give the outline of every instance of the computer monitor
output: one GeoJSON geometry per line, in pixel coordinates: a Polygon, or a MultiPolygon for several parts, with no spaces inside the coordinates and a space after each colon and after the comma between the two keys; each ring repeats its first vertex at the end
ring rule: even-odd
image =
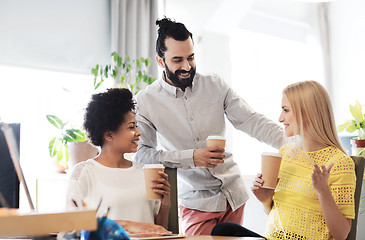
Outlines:
{"type": "MultiPolygon", "coordinates": [[[[0,193],[4,198],[8,206],[3,206],[6,204],[2,201],[0,201],[0,207],[19,208],[19,181],[9,150],[7,142],[4,135],[4,132],[0,130],[0,193]]],[[[8,124],[12,129],[18,146],[19,148],[20,140],[20,123],[11,123],[13,124],[8,124]]]]}

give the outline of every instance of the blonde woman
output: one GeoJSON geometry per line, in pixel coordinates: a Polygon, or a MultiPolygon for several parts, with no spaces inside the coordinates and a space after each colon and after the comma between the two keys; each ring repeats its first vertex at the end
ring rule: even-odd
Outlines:
{"type": "Polygon", "coordinates": [[[277,186],[275,190],[271,190],[262,188],[263,181],[260,173],[256,178],[252,188],[253,192],[262,203],[269,214],[265,236],[269,239],[346,239],[351,228],[351,221],[354,217],[354,195],[356,179],[354,169],[354,164],[351,158],[347,156],[340,143],[337,134],[330,100],[325,88],[315,81],[304,81],[290,85],[283,90],[282,107],[282,112],[279,119],[285,126],[285,134],[291,142],[281,147],[282,162],[277,186]]]}

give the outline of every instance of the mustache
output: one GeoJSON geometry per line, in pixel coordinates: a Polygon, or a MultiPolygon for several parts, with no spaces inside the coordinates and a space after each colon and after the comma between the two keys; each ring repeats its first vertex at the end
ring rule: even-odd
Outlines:
{"type": "Polygon", "coordinates": [[[193,69],[192,67],[189,71],[183,70],[176,70],[175,72],[176,76],[178,74],[190,73],[190,75],[193,71],[193,69]]]}

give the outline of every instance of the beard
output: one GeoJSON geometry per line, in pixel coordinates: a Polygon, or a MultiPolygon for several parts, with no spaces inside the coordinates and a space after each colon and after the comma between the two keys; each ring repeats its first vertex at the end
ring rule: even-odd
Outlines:
{"type": "Polygon", "coordinates": [[[168,67],[165,62],[165,73],[167,78],[177,87],[184,91],[186,87],[192,86],[193,79],[195,75],[196,71],[196,67],[190,67],[192,68],[188,71],[182,70],[176,70],[174,73],[170,71],[168,67]],[[191,75],[187,78],[183,78],[179,79],[178,76],[178,75],[182,73],[188,73],[191,75]]]}

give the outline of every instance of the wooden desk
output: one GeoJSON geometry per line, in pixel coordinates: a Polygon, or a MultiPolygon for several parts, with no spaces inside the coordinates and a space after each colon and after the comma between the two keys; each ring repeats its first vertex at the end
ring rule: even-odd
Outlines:
{"type": "Polygon", "coordinates": [[[246,237],[229,237],[217,236],[199,235],[196,235],[192,236],[187,236],[184,238],[177,238],[175,239],[184,240],[263,240],[264,238],[246,237]]]}

